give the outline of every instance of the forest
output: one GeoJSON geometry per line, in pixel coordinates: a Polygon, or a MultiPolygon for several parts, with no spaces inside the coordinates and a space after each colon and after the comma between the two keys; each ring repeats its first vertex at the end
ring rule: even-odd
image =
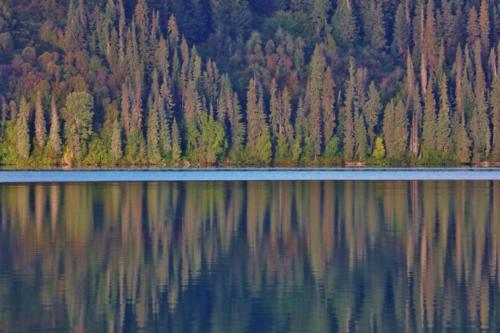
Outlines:
{"type": "Polygon", "coordinates": [[[466,165],[500,161],[500,2],[493,0],[68,0],[2,0],[0,4],[0,165],[19,167],[64,166],[272,166],[387,165],[466,165]]]}

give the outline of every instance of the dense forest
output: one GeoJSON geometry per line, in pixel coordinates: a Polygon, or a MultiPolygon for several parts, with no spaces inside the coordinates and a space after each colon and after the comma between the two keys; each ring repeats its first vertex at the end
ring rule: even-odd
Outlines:
{"type": "Polygon", "coordinates": [[[492,0],[94,0],[3,0],[0,6],[0,164],[16,166],[71,165],[193,165],[336,165],[355,163],[386,165],[414,165],[465,164],[500,160],[500,2],[492,0]]]}

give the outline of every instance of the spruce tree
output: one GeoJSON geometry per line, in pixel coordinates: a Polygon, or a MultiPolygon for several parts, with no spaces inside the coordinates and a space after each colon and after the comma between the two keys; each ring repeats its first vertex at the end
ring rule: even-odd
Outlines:
{"type": "Polygon", "coordinates": [[[60,121],[54,96],[52,96],[51,101],[51,119],[48,142],[50,149],[54,158],[56,158],[60,155],[62,150],[62,146],[60,130],[60,121]]]}
{"type": "Polygon", "coordinates": [[[375,137],[375,130],[379,122],[380,115],[383,107],[381,101],[380,95],[376,86],[374,82],[372,81],[369,86],[368,93],[368,98],[364,106],[364,114],[365,114],[368,131],[369,142],[373,144],[375,137]]]}
{"type": "Polygon", "coordinates": [[[335,100],[335,83],[331,67],[330,66],[326,69],[324,81],[322,87],[322,111],[323,121],[322,119],[323,126],[324,144],[327,145],[332,140],[336,127],[335,100]]]}
{"type": "Polygon", "coordinates": [[[475,6],[471,6],[468,13],[467,26],[467,44],[471,46],[473,46],[477,40],[481,39],[481,29],[479,23],[478,14],[476,9],[475,6]]]}
{"type": "Polygon", "coordinates": [[[491,157],[493,161],[500,161],[500,76],[497,76],[493,83],[492,90],[490,95],[491,97],[492,116],[493,130],[493,145],[491,157]]]}
{"type": "MultiPolygon", "coordinates": [[[[382,8],[382,4],[378,3],[374,0],[369,0],[363,7],[363,17],[364,31],[370,45],[376,50],[380,50],[384,49],[386,45],[386,41],[384,21],[383,13],[382,8]]],[[[401,31],[397,32],[401,34],[401,31]]]]}
{"type": "Polygon", "coordinates": [[[326,65],[326,61],[321,52],[321,48],[318,44],[315,49],[311,60],[309,80],[307,84],[306,105],[308,109],[308,118],[310,125],[309,130],[314,152],[312,157],[316,159],[320,156],[323,145],[323,126],[324,124],[322,120],[323,116],[322,107],[322,91],[326,65]]]}
{"type": "Polygon", "coordinates": [[[28,125],[30,110],[30,105],[23,96],[20,102],[18,115],[16,119],[16,148],[18,156],[21,162],[25,162],[29,159],[30,155],[30,140],[29,123],[28,125]]]}
{"type": "Polygon", "coordinates": [[[471,131],[473,142],[473,158],[476,162],[488,157],[491,149],[491,135],[490,124],[488,114],[488,106],[486,98],[486,82],[481,59],[482,56],[481,51],[481,45],[479,40],[477,40],[474,49],[475,75],[476,79],[474,87],[474,108],[471,121],[471,131]]]}
{"type": "Polygon", "coordinates": [[[122,147],[122,140],[121,127],[120,123],[116,118],[113,124],[112,134],[111,141],[111,151],[113,158],[115,162],[120,160],[121,159],[123,154],[122,147]]]}
{"type": "Polygon", "coordinates": [[[479,15],[480,36],[481,42],[481,46],[484,54],[488,55],[487,54],[490,48],[490,21],[489,4],[489,0],[481,0],[479,15]]]}
{"type": "Polygon", "coordinates": [[[356,81],[355,78],[355,70],[353,61],[351,60],[349,71],[350,75],[349,80],[347,84],[345,100],[343,111],[343,139],[344,159],[347,161],[353,161],[356,147],[356,143],[354,119],[356,113],[355,106],[356,81]]]}
{"type": "Polygon", "coordinates": [[[493,125],[493,148],[491,154],[491,160],[499,162],[500,160],[500,76],[497,76],[494,81],[492,86],[490,95],[491,101],[490,100],[491,107],[492,117],[491,117],[493,125]]]}
{"type": "Polygon", "coordinates": [[[331,4],[330,0],[312,0],[311,21],[314,27],[315,32],[318,39],[323,37],[329,33],[329,17],[331,8],[331,4]]]}
{"type": "Polygon", "coordinates": [[[171,162],[175,164],[181,162],[182,152],[180,132],[176,119],[173,120],[172,131],[172,151],[171,162]]]}
{"type": "Polygon", "coordinates": [[[453,132],[455,136],[456,153],[458,160],[462,163],[466,163],[470,162],[471,148],[471,142],[467,128],[464,95],[464,86],[463,82],[464,78],[464,68],[462,47],[458,46],[456,56],[454,67],[455,75],[455,109],[456,127],[453,132]]]}
{"type": "Polygon", "coordinates": [[[447,78],[445,74],[443,74],[440,79],[439,86],[439,109],[437,118],[436,135],[436,150],[442,153],[449,154],[451,151],[451,129],[450,112],[451,112],[448,95],[448,91],[447,78]]]}
{"type": "Polygon", "coordinates": [[[393,39],[393,43],[392,47],[397,54],[402,55],[406,52],[408,48],[409,36],[409,30],[408,23],[406,19],[406,10],[405,3],[401,2],[398,7],[396,13],[394,27],[393,39]]]}
{"type": "Polygon", "coordinates": [[[89,139],[93,132],[92,127],[94,100],[92,96],[86,92],[73,92],[66,97],[65,107],[63,111],[65,123],[65,136],[68,152],[78,161],[82,160],[87,151],[87,144],[89,139]]]}
{"type": "Polygon", "coordinates": [[[260,85],[257,82],[253,77],[250,81],[247,92],[247,123],[248,129],[247,150],[249,161],[261,164],[267,164],[271,161],[272,155],[272,146],[269,127],[267,123],[264,111],[264,103],[260,85]]]}
{"type": "Polygon", "coordinates": [[[35,107],[35,140],[38,147],[42,148],[45,146],[47,134],[46,131],[46,125],[44,112],[42,102],[42,96],[40,91],[38,91],[36,96],[35,107]]]}
{"type": "Polygon", "coordinates": [[[387,157],[390,159],[399,159],[404,158],[408,142],[408,120],[404,103],[400,100],[397,101],[391,100],[384,111],[384,122],[383,129],[386,152],[387,157]]]}
{"type": "Polygon", "coordinates": [[[158,113],[156,107],[153,103],[151,96],[148,102],[148,107],[149,111],[147,123],[147,156],[149,161],[154,164],[159,162],[161,160],[161,156],[159,146],[159,124],[158,113]]]}
{"type": "Polygon", "coordinates": [[[332,21],[333,31],[335,35],[336,41],[348,47],[352,47],[357,37],[357,25],[354,13],[353,14],[352,0],[340,0],[338,3],[337,8],[333,17],[332,16],[332,21]]]}
{"type": "Polygon", "coordinates": [[[437,120],[435,96],[433,89],[433,80],[430,80],[424,96],[424,107],[423,124],[422,143],[422,147],[425,153],[435,152],[437,148],[436,143],[437,120]]]}

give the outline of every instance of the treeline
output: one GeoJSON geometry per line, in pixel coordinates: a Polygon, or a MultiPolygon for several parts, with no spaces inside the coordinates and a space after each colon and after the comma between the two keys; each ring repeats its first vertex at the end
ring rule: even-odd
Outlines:
{"type": "Polygon", "coordinates": [[[71,0],[67,3],[25,1],[4,1],[0,6],[0,91],[1,98],[0,163],[8,165],[183,165],[273,165],[363,163],[409,165],[475,163],[482,161],[500,161],[500,5],[494,1],[452,0],[432,1],[277,0],[269,2],[240,0],[176,1],[71,0]]]}

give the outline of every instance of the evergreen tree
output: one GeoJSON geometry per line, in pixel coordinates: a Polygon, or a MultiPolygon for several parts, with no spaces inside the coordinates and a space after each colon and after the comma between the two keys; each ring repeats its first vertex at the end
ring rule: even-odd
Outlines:
{"type": "Polygon", "coordinates": [[[434,152],[437,148],[436,142],[437,120],[436,107],[435,96],[433,90],[433,83],[431,79],[426,90],[424,97],[424,111],[423,122],[422,145],[425,153],[434,152]]]}
{"type": "Polygon", "coordinates": [[[479,15],[480,36],[481,42],[481,46],[484,54],[487,54],[490,48],[490,21],[489,4],[489,0],[481,0],[479,15]]]}
{"type": "Polygon", "coordinates": [[[454,132],[455,137],[456,153],[458,160],[462,163],[466,163],[470,162],[471,148],[471,143],[467,128],[464,95],[463,97],[464,89],[463,81],[464,79],[464,68],[462,50],[460,45],[457,50],[454,68],[455,72],[455,112],[456,124],[454,132]]]}
{"type": "Polygon", "coordinates": [[[384,114],[384,123],[383,130],[386,146],[386,154],[389,159],[399,159],[404,158],[408,142],[408,120],[404,104],[400,99],[395,103],[393,99],[386,107],[384,114]]]}
{"type": "Polygon", "coordinates": [[[401,2],[399,5],[396,12],[395,21],[394,25],[393,48],[399,55],[403,55],[407,51],[409,42],[409,32],[408,23],[406,19],[406,8],[405,3],[401,2]]]}
{"type": "Polygon", "coordinates": [[[476,41],[480,39],[481,37],[481,29],[479,23],[478,14],[476,9],[473,5],[469,10],[467,24],[467,44],[472,45],[474,45],[476,41]]]}
{"type": "Polygon", "coordinates": [[[92,96],[86,92],[73,92],[66,97],[65,107],[63,112],[65,123],[65,137],[67,145],[67,151],[78,161],[82,161],[87,151],[87,144],[89,139],[93,132],[92,127],[94,100],[92,96]]]}
{"type": "Polygon", "coordinates": [[[451,134],[450,107],[448,95],[448,88],[446,75],[443,74],[440,79],[439,85],[440,89],[440,105],[437,119],[436,134],[436,150],[439,152],[449,154],[451,151],[451,134]]]}
{"type": "Polygon", "coordinates": [[[313,147],[313,158],[316,159],[320,156],[323,144],[323,128],[322,95],[322,91],[326,65],[326,61],[324,57],[321,53],[321,48],[318,44],[314,51],[311,62],[311,70],[307,86],[306,103],[308,110],[308,119],[310,123],[309,129],[313,147]]]}
{"type": "Polygon", "coordinates": [[[114,161],[119,161],[122,157],[123,152],[122,149],[122,138],[120,122],[116,119],[113,123],[113,126],[111,142],[111,151],[114,161]]]}
{"type": "Polygon", "coordinates": [[[148,102],[149,107],[149,113],[147,123],[147,156],[150,163],[158,163],[161,159],[159,144],[159,124],[158,113],[156,108],[152,101],[151,97],[148,102]]]}
{"type": "Polygon", "coordinates": [[[289,93],[286,87],[281,95],[281,99],[282,113],[280,119],[280,123],[278,136],[277,140],[276,157],[277,161],[285,162],[290,160],[291,156],[291,147],[293,140],[293,128],[291,124],[291,120],[292,112],[289,93]]]}
{"type": "Polygon", "coordinates": [[[473,142],[473,160],[476,161],[487,158],[491,149],[491,135],[490,124],[488,114],[488,107],[486,97],[486,84],[481,57],[481,45],[479,40],[477,40],[474,49],[475,75],[476,79],[474,93],[474,108],[471,121],[471,131],[473,142]]]}
{"type": "Polygon", "coordinates": [[[251,162],[252,161],[263,164],[267,164],[271,161],[272,155],[272,147],[269,127],[266,120],[263,98],[261,90],[262,89],[255,79],[251,79],[247,91],[247,118],[248,128],[247,151],[247,156],[251,162]]]}
{"type": "Polygon", "coordinates": [[[182,154],[181,141],[180,133],[179,128],[177,124],[177,122],[174,118],[172,128],[172,154],[171,159],[173,163],[177,163],[180,162],[182,154]]]}
{"type": "Polygon", "coordinates": [[[47,133],[46,135],[46,125],[44,112],[42,104],[42,96],[40,91],[37,92],[35,107],[35,140],[38,147],[43,148],[45,145],[47,133]]]}
{"type": "Polygon", "coordinates": [[[50,149],[54,158],[57,158],[60,154],[62,149],[62,145],[60,131],[60,121],[54,96],[52,96],[51,103],[51,120],[50,127],[49,136],[48,140],[50,149]]]}
{"type": "MultiPolygon", "coordinates": [[[[325,145],[328,145],[333,138],[336,127],[335,100],[335,83],[331,67],[329,67],[326,69],[324,81],[322,85],[322,112],[323,120],[322,118],[324,141],[325,145]]],[[[288,118],[289,120],[291,117],[291,111],[288,118]]]]}
{"type": "MultiPolygon", "coordinates": [[[[375,50],[380,50],[386,47],[386,41],[384,21],[383,13],[382,8],[382,4],[378,3],[374,0],[369,0],[363,7],[363,15],[364,31],[369,43],[375,50]]],[[[396,27],[400,29],[402,27],[396,27]]],[[[402,33],[400,30],[398,33],[402,33]]]]}
{"type": "Polygon", "coordinates": [[[344,159],[347,161],[353,161],[355,152],[356,144],[354,117],[356,113],[355,106],[355,101],[356,83],[354,75],[355,71],[353,62],[351,60],[350,69],[350,76],[349,80],[347,84],[345,100],[343,111],[343,139],[344,159]]]}
{"type": "Polygon", "coordinates": [[[364,106],[364,111],[366,118],[368,133],[369,142],[373,144],[375,137],[375,130],[379,122],[380,115],[382,111],[382,105],[380,95],[376,86],[374,82],[372,81],[369,86],[368,94],[368,98],[364,106]]]}
{"type": "Polygon", "coordinates": [[[363,161],[369,156],[368,141],[367,133],[366,128],[365,121],[360,112],[355,117],[355,126],[356,148],[356,159],[359,161],[363,161]]]}
{"type": "Polygon", "coordinates": [[[493,146],[491,158],[495,161],[500,161],[500,76],[497,76],[494,81],[491,94],[490,93],[491,99],[492,114],[493,130],[493,146]]]}
{"type": "Polygon", "coordinates": [[[30,155],[30,137],[28,121],[31,107],[24,97],[22,97],[20,102],[19,111],[18,115],[16,119],[16,147],[18,156],[20,160],[25,162],[29,159],[30,155]]]}
{"type": "Polygon", "coordinates": [[[357,25],[352,6],[352,0],[339,0],[336,11],[332,19],[333,32],[334,32],[336,40],[343,45],[351,47],[355,41],[357,37],[357,25]]]}
{"type": "Polygon", "coordinates": [[[311,20],[314,27],[317,38],[321,38],[329,33],[329,15],[331,8],[331,4],[330,0],[312,0],[311,20]]]}

